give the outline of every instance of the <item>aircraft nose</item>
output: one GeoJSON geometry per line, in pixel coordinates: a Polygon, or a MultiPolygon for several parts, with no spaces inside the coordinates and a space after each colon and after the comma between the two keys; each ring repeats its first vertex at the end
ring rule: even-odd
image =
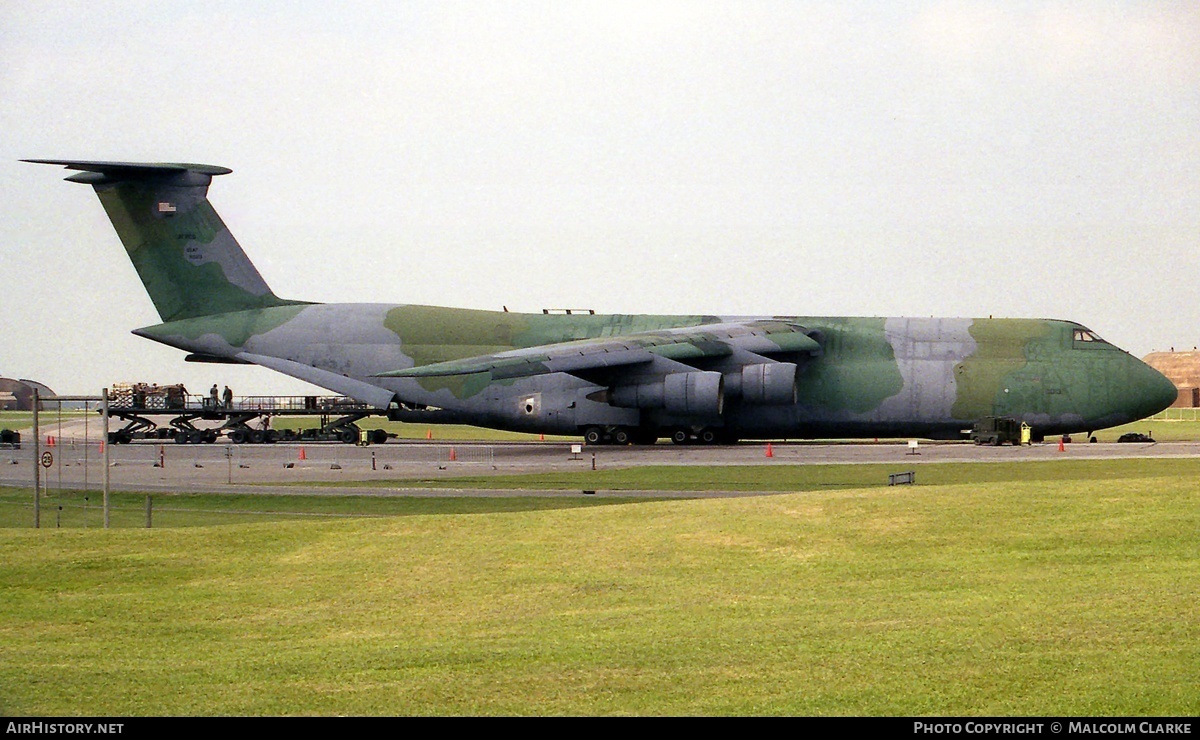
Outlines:
{"type": "Polygon", "coordinates": [[[1155,369],[1135,358],[1131,358],[1136,364],[1129,374],[1129,398],[1131,418],[1135,420],[1151,416],[1170,406],[1177,400],[1178,391],[1173,382],[1155,369]]]}

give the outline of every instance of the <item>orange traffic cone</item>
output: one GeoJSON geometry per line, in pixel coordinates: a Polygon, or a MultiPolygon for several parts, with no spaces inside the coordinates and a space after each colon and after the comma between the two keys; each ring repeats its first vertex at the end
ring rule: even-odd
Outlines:
{"type": "Polygon", "coordinates": [[[455,461],[457,460],[455,448],[451,447],[449,453],[449,461],[455,461]]]}
{"type": "Polygon", "coordinates": [[[767,443],[765,454],[766,458],[774,458],[773,452],[773,448],[772,443],[767,443]]]}
{"type": "Polygon", "coordinates": [[[55,447],[56,445],[55,437],[51,435],[47,435],[46,439],[46,443],[48,447],[55,447]]]}
{"type": "Polygon", "coordinates": [[[304,447],[300,447],[298,457],[299,460],[303,461],[307,459],[306,452],[304,447]]]}
{"type": "Polygon", "coordinates": [[[428,440],[432,440],[432,431],[431,429],[427,429],[426,438],[428,440]]]}
{"type": "Polygon", "coordinates": [[[544,433],[539,435],[539,441],[545,441],[545,437],[544,433]]]}
{"type": "Polygon", "coordinates": [[[1064,441],[1060,438],[1058,445],[1058,451],[1061,452],[1065,452],[1065,446],[1064,441]]]}

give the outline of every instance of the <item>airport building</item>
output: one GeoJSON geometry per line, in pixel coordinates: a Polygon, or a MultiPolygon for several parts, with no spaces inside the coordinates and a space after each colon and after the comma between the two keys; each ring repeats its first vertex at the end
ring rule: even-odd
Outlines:
{"type": "Polygon", "coordinates": [[[50,388],[38,382],[24,379],[19,380],[0,377],[0,410],[32,410],[34,388],[42,398],[56,395],[50,388]]]}
{"type": "Polygon", "coordinates": [[[1200,350],[1184,351],[1155,352],[1146,356],[1143,361],[1170,379],[1178,390],[1178,398],[1171,408],[1200,408],[1200,350]]]}

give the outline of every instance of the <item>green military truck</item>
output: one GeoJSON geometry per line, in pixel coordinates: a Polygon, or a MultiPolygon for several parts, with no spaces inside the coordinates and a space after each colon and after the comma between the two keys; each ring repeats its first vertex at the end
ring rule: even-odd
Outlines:
{"type": "Polygon", "coordinates": [[[986,445],[998,446],[1008,443],[1015,445],[1029,444],[1031,439],[1030,426],[1011,417],[988,417],[980,418],[973,426],[969,435],[971,440],[978,445],[986,445]]]}

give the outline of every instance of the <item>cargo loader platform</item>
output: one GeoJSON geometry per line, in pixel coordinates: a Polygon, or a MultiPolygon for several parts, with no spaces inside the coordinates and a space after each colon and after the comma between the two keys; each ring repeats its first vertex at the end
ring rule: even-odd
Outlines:
{"type": "Polygon", "coordinates": [[[222,437],[232,444],[290,442],[339,442],[349,444],[378,444],[386,441],[390,435],[382,429],[364,429],[357,423],[370,416],[388,416],[388,410],[375,408],[350,398],[333,396],[241,396],[228,400],[187,393],[183,386],[163,386],[140,384],[116,384],[109,396],[109,415],[126,423],[121,428],[108,432],[109,443],[127,444],[136,440],[171,441],[181,444],[214,443],[222,437]],[[289,417],[317,417],[318,425],[295,428],[279,425],[275,420],[289,417]]]}

